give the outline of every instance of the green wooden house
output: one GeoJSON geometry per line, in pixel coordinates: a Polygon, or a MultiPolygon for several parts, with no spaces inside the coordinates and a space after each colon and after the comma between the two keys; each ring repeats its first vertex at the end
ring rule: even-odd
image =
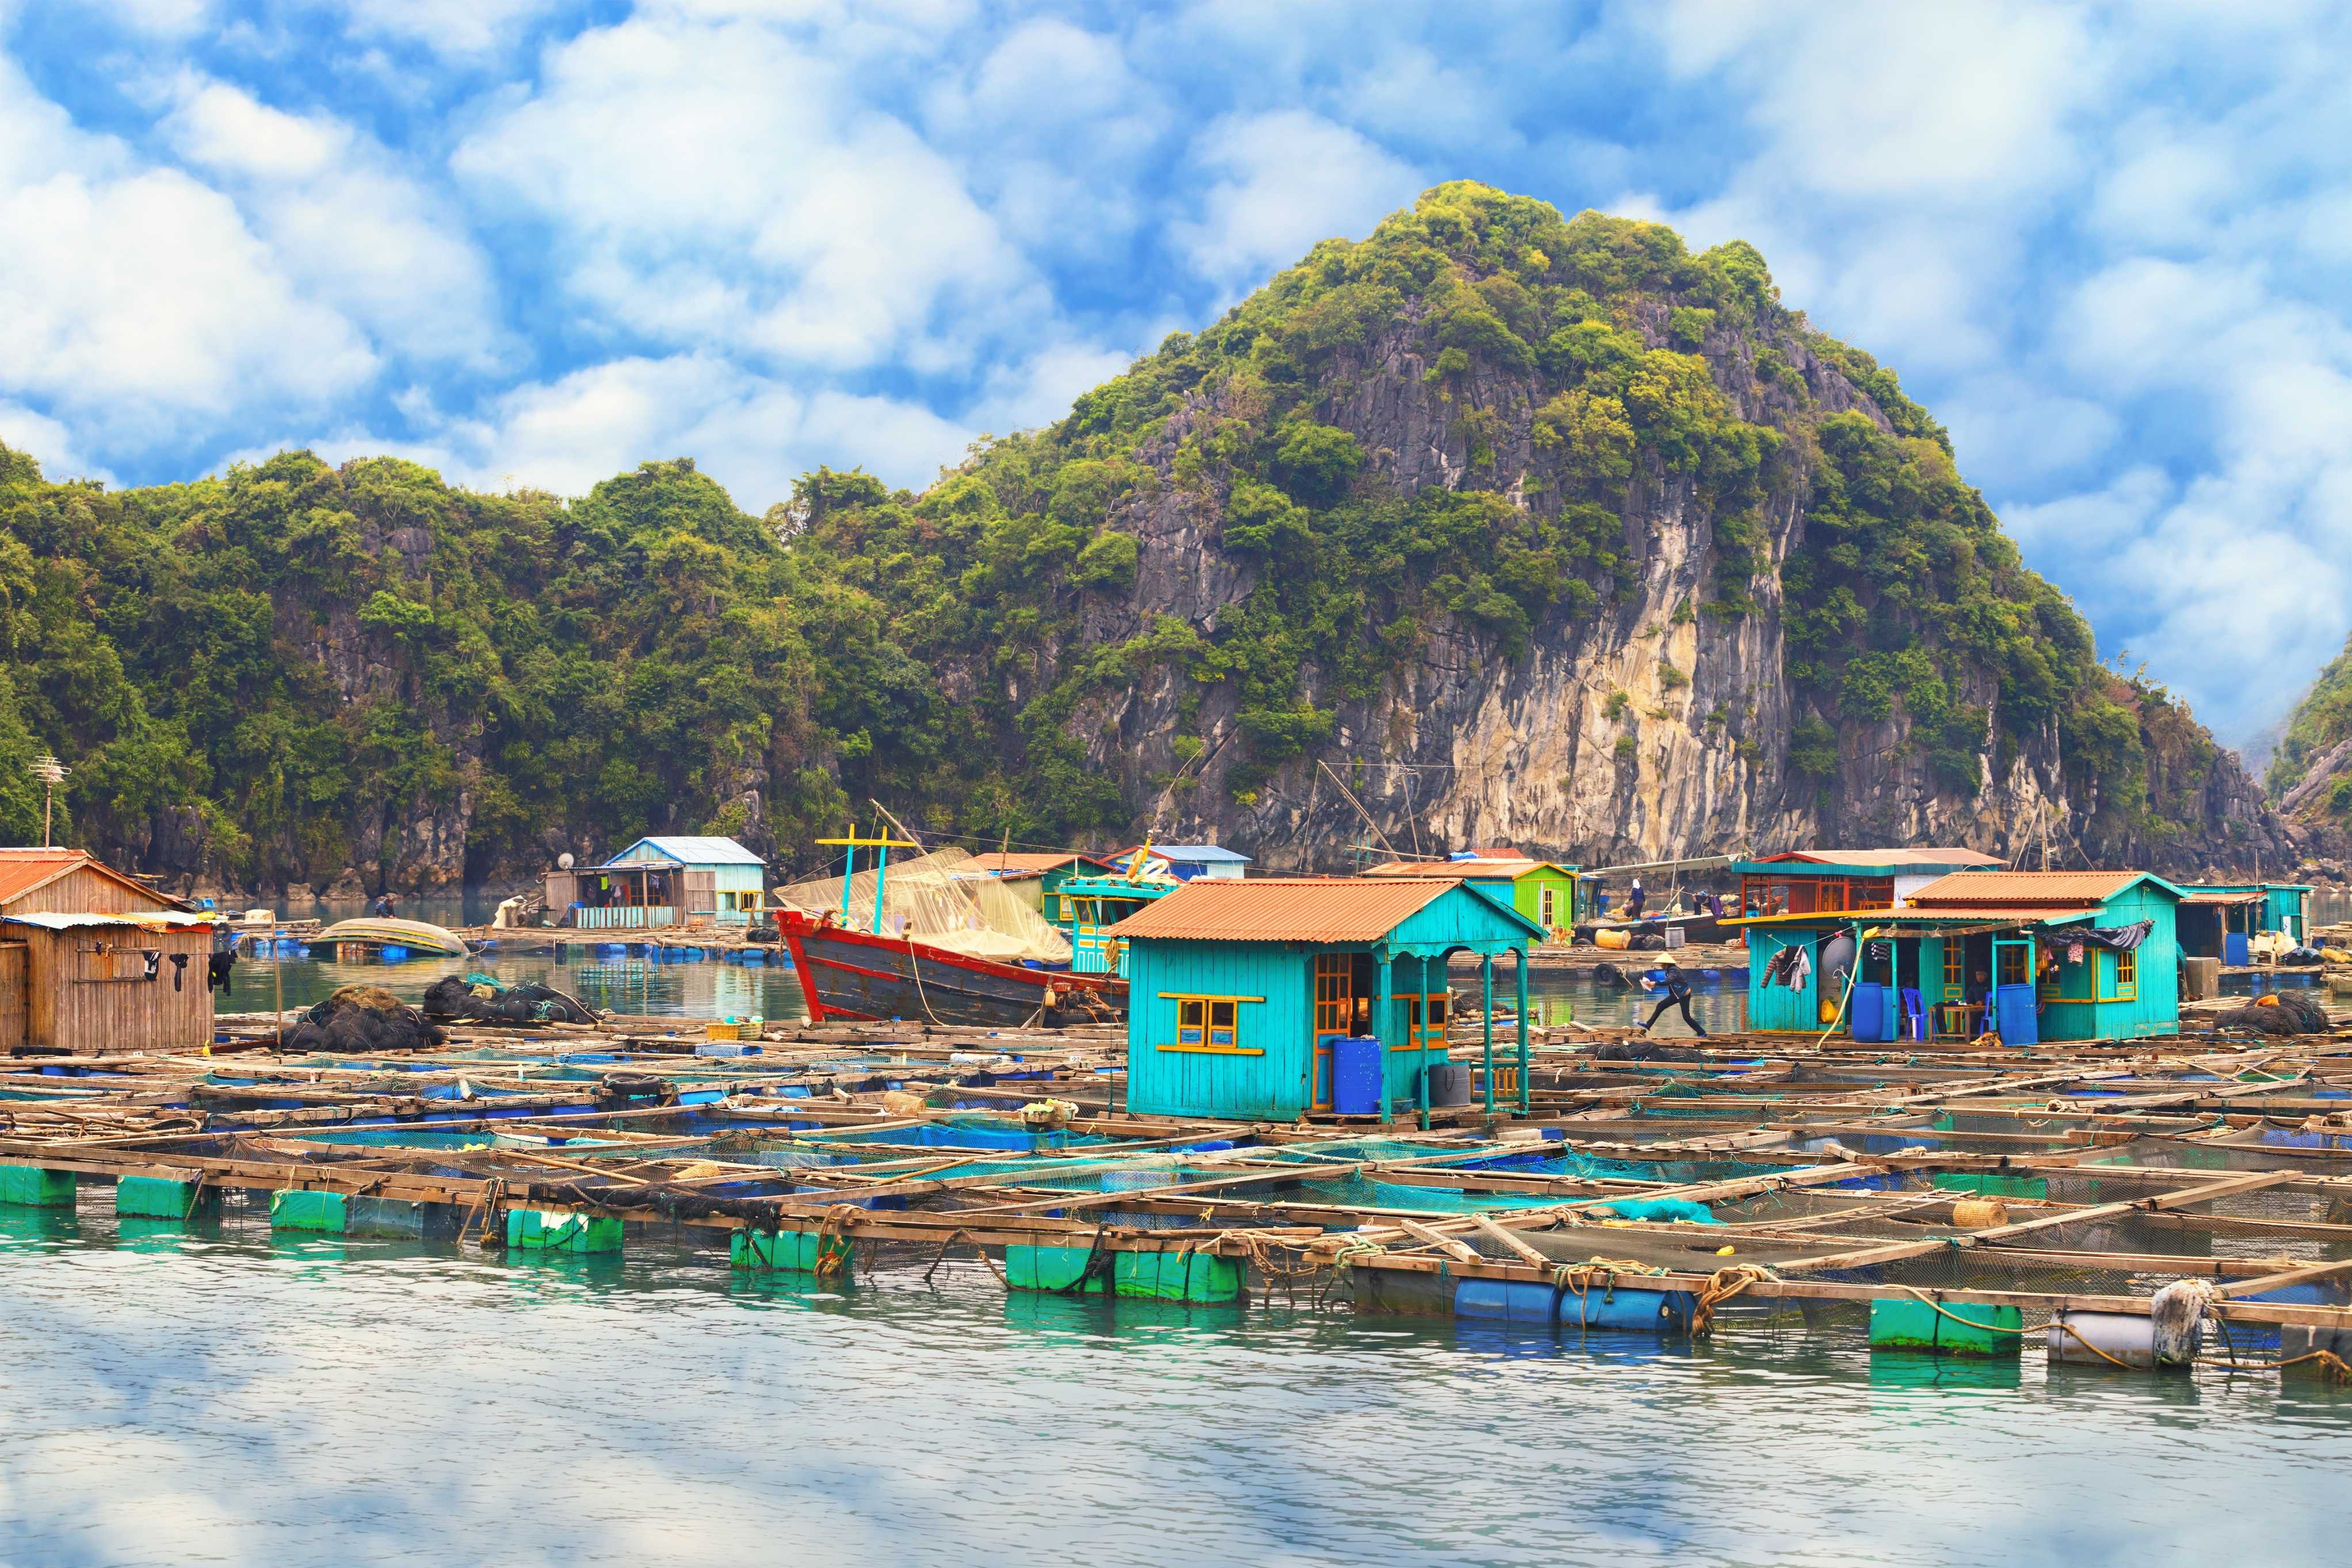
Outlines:
{"type": "Polygon", "coordinates": [[[1465,881],[1504,897],[1519,914],[1545,928],[1544,941],[1566,941],[1581,914],[1578,895],[1579,867],[1527,857],[1507,850],[1488,848],[1434,862],[1392,862],[1369,867],[1362,874],[1369,877],[1404,877],[1465,881]]]}
{"type": "Polygon", "coordinates": [[[2150,874],[2128,872],[1957,872],[1909,892],[1902,908],[1769,915],[1729,923],[1746,927],[1749,950],[1748,1024],[1755,1031],[1812,1034],[1832,1031],[1862,1040],[1969,1040],[1993,1030],[2008,1043],[2137,1039],[2179,1033],[2180,950],[2176,925],[2184,890],[2150,874]],[[1827,981],[1842,973],[1851,975],[1851,988],[1827,981]]]}
{"type": "Polygon", "coordinates": [[[1489,1106],[1498,1080],[1492,1067],[1494,959],[1512,954],[1519,1067],[1515,1086],[1524,1110],[1526,1099],[1526,951],[1544,931],[1490,890],[1456,879],[1201,879],[1186,884],[1120,922],[1109,934],[1126,946],[1129,979],[1128,1107],[1139,1114],[1284,1121],[1333,1106],[1334,1040],[1377,1037],[1382,1043],[1382,1103],[1420,1103],[1427,1066],[1444,1061],[1450,1006],[1447,959],[1463,951],[1481,956],[1489,1106]]]}

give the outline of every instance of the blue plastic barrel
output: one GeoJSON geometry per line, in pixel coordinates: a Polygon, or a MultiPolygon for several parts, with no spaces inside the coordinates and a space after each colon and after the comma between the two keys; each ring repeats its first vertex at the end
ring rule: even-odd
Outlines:
{"type": "Polygon", "coordinates": [[[1335,1113],[1352,1115],[1378,1114],[1381,1110],[1384,1090],[1384,1051],[1379,1039],[1369,1037],[1333,1037],[1331,1040],[1333,1065],[1332,1103],[1335,1113]]]}
{"type": "Polygon", "coordinates": [[[408,948],[398,946],[385,946],[380,951],[381,961],[388,963],[404,961],[409,956],[408,948]]]}
{"type": "Polygon", "coordinates": [[[1485,1320],[1545,1324],[1552,1323],[1560,1306],[1561,1293],[1550,1284],[1465,1278],[1457,1283],[1454,1303],[1455,1316],[1485,1320]]]}
{"type": "Polygon", "coordinates": [[[1885,1040],[1886,988],[1882,984],[1872,982],[1857,982],[1853,988],[1850,1002],[1851,1033],[1853,1040],[1877,1043],[1885,1040]]]}
{"type": "Polygon", "coordinates": [[[1572,1290],[1563,1290],[1557,1306],[1561,1327],[1665,1333],[1686,1333],[1695,1301],[1691,1292],[1597,1286],[1580,1295],[1572,1290]]]}
{"type": "Polygon", "coordinates": [[[2244,932],[2229,932],[2224,934],[2222,946],[2222,961],[2226,967],[2246,967],[2250,962],[2249,937],[2244,932]]]}

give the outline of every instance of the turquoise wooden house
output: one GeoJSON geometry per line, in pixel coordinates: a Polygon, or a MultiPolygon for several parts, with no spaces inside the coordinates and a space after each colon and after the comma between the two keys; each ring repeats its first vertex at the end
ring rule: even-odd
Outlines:
{"type": "Polygon", "coordinates": [[[762,906],[766,863],[750,850],[730,838],[700,836],[651,836],[639,839],[601,865],[583,870],[551,872],[544,876],[546,906],[561,925],[584,929],[644,929],[693,923],[746,925],[762,906]]]}
{"type": "Polygon", "coordinates": [[[1909,892],[1902,908],[1760,915],[1733,923],[1746,927],[1749,950],[1748,1022],[1754,1031],[1821,1035],[1831,1031],[1863,1041],[1968,1040],[1996,1031],[2006,1044],[2136,1039],[2179,1033],[2180,958],[2177,925],[2184,890],[2151,874],[2129,872],[1969,872],[1949,874],[1909,892]],[[1851,989],[1833,977],[1850,974],[1851,989]]]}
{"type": "Polygon", "coordinates": [[[1450,998],[1447,960],[1465,951],[1482,958],[1486,1105],[1491,1110],[1497,1080],[1493,1065],[1494,959],[1513,954],[1517,1024],[1517,1095],[1527,1107],[1526,953],[1544,929],[1512,908],[1507,896],[1456,879],[1202,879],[1187,883],[1118,923],[1109,933],[1126,946],[1129,977],[1129,1108],[1140,1114],[1285,1121],[1334,1108],[1336,1042],[1348,1038],[1381,1041],[1380,1108],[1426,1103],[1426,1068],[1445,1061],[1450,998]]]}

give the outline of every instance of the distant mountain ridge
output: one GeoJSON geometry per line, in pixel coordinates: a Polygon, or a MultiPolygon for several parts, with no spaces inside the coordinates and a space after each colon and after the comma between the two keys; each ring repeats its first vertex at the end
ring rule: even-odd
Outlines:
{"type": "Polygon", "coordinates": [[[2306,843],[2177,700],[2102,667],[2083,618],[2020,559],[1933,422],[1869,356],[1810,329],[1744,243],[1691,255],[1673,231],[1456,183],[1436,187],[1361,242],[1328,240],[1200,333],[1176,335],[1048,428],[990,442],[918,496],[824,467],[755,519],[686,459],[647,464],[577,498],[473,494],[391,457],[330,465],[297,452],[197,483],[123,492],[45,481],[28,459],[0,451],[0,833],[38,831],[20,758],[46,747],[68,757],[69,833],[175,885],[433,888],[526,875],[559,852],[610,849],[646,831],[733,832],[792,867],[815,863],[811,841],[875,797],[927,832],[994,847],[1213,838],[1276,868],[1347,869],[1357,843],[1424,849],[1501,842],[1585,865],[1801,844],[1960,843],[2031,863],[2141,865],[2179,873],[2292,865],[2306,843]]]}

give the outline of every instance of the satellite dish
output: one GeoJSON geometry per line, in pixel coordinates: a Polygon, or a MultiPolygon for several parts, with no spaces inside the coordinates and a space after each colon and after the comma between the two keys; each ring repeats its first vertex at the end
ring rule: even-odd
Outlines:
{"type": "Polygon", "coordinates": [[[557,863],[560,870],[568,871],[573,868],[574,862],[574,858],[572,853],[567,852],[559,855],[557,863]]]}

